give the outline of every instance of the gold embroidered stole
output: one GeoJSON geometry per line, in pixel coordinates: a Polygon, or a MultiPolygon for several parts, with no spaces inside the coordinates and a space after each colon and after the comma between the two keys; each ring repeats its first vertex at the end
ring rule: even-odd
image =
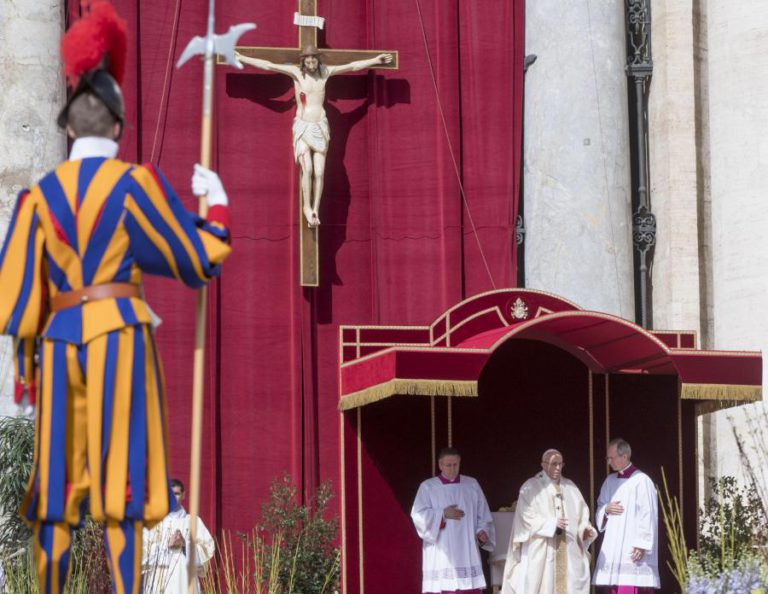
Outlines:
{"type": "MultiPolygon", "coordinates": [[[[566,531],[564,528],[559,534],[556,533],[554,538],[555,558],[555,579],[554,590],[556,594],[567,594],[567,576],[568,578],[566,531]]],[[[551,483],[556,492],[554,499],[555,515],[559,518],[566,518],[565,511],[565,502],[560,483],[551,483]]]]}

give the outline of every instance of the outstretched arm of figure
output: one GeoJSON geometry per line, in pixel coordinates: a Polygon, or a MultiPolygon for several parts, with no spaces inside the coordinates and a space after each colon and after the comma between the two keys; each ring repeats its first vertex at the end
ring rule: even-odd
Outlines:
{"type": "Polygon", "coordinates": [[[298,70],[297,66],[289,65],[277,64],[264,59],[245,56],[236,50],[235,55],[237,60],[243,64],[249,65],[263,70],[285,74],[294,78],[298,70]]]}
{"type": "Polygon", "coordinates": [[[370,59],[354,61],[349,63],[335,66],[327,66],[328,76],[331,76],[348,72],[361,70],[382,64],[388,64],[392,62],[394,58],[391,53],[384,53],[370,59]]]}

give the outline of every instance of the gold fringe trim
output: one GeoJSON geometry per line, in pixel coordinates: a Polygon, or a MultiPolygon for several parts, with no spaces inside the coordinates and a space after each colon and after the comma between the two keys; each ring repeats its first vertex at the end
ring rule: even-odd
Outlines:
{"type": "Polygon", "coordinates": [[[687,384],[683,383],[681,389],[681,399],[690,400],[707,400],[730,401],[758,401],[762,400],[762,386],[733,385],[725,384],[687,384]]]}
{"type": "Polygon", "coordinates": [[[386,382],[342,397],[339,406],[339,410],[344,411],[359,407],[382,400],[394,395],[441,396],[478,397],[478,383],[474,381],[413,380],[394,379],[386,382]]]}

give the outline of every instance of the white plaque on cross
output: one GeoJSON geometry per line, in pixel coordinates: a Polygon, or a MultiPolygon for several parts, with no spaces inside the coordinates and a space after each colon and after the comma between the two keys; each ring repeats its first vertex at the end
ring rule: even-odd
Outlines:
{"type": "Polygon", "coordinates": [[[295,12],[294,15],[294,24],[300,26],[315,27],[319,29],[323,29],[324,25],[324,18],[319,16],[305,15],[295,12]]]}

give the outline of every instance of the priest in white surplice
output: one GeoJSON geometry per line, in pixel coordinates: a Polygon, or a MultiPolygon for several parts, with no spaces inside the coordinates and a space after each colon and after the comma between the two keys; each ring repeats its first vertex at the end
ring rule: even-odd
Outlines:
{"type": "Polygon", "coordinates": [[[598,529],[606,532],[597,561],[592,583],[611,587],[607,590],[612,594],[645,594],[660,587],[658,567],[658,512],[656,488],[650,478],[631,463],[631,446],[623,439],[613,439],[607,447],[607,461],[613,471],[603,483],[597,503],[596,522],[598,529]]]}
{"type": "Polygon", "coordinates": [[[474,478],[459,474],[460,458],[459,452],[453,448],[445,448],[439,453],[438,463],[440,474],[421,483],[412,509],[411,516],[419,536],[423,542],[423,570],[422,593],[479,593],[486,587],[479,547],[492,551],[495,543],[495,533],[493,521],[486,499],[478,483],[474,478]]]}
{"type": "Polygon", "coordinates": [[[589,509],[577,486],[570,480],[561,476],[564,463],[562,454],[558,450],[550,449],[543,453],[541,463],[542,471],[524,483],[519,494],[504,574],[502,594],[589,594],[590,589],[589,546],[597,535],[589,520],[589,509]]]}
{"type": "MultiPolygon", "coordinates": [[[[183,483],[177,479],[171,479],[171,486],[178,505],[176,510],[168,514],[161,522],[151,529],[144,528],[142,569],[145,594],[184,594],[188,593],[187,582],[187,564],[190,542],[189,535],[190,517],[181,504],[185,494],[183,483]]],[[[199,517],[197,517],[197,544],[196,559],[198,567],[198,575],[202,575],[215,550],[215,542],[199,517]]],[[[195,592],[200,593],[199,584],[196,584],[195,592]]]]}

